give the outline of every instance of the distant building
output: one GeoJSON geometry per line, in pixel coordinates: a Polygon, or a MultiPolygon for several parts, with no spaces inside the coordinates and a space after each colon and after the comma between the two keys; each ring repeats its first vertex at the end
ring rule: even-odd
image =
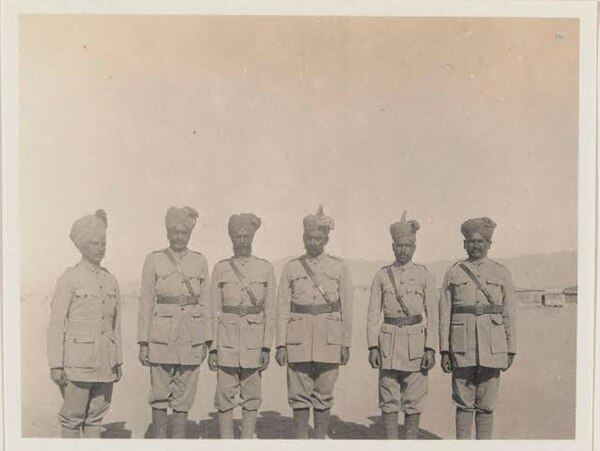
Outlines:
{"type": "Polygon", "coordinates": [[[542,296],[545,290],[533,289],[529,289],[515,288],[516,297],[519,304],[538,304],[538,305],[542,303],[542,296]]]}
{"type": "Polygon", "coordinates": [[[577,303],[577,286],[561,289],[549,289],[545,290],[542,296],[542,305],[547,306],[559,306],[561,307],[567,304],[573,304],[577,303]]]}
{"type": "Polygon", "coordinates": [[[565,296],[565,300],[567,304],[576,304],[577,302],[577,286],[572,286],[574,287],[569,287],[564,290],[563,292],[565,296]]]}

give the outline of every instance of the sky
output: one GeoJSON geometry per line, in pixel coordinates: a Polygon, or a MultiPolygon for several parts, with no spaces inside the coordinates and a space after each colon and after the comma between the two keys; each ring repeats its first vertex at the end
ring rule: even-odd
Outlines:
{"type": "Polygon", "coordinates": [[[264,220],[254,243],[255,254],[271,260],[302,254],[302,218],[322,205],[337,222],[326,251],[347,258],[391,260],[389,225],[399,220],[404,209],[421,224],[415,261],[427,262],[462,257],[461,223],[469,217],[488,216],[498,223],[490,255],[502,258],[575,249],[577,242],[578,70],[578,22],[566,19],[155,16],[64,16],[22,16],[20,50],[20,147],[19,151],[22,287],[48,289],[65,269],[78,261],[78,252],[68,238],[72,221],[101,207],[109,213],[108,250],[104,263],[121,281],[138,279],[147,253],[167,246],[164,218],[167,207],[191,205],[200,215],[189,247],[206,254],[210,265],[232,254],[226,224],[231,213],[254,212],[264,220]]]}

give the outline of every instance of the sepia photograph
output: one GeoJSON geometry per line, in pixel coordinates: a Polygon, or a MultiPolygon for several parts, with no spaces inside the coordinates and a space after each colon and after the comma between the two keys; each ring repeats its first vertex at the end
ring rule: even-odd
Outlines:
{"type": "Polygon", "coordinates": [[[518,439],[524,449],[535,449],[537,441],[553,441],[554,449],[591,449],[594,362],[596,174],[595,136],[596,4],[586,1],[527,9],[454,10],[441,14],[366,10],[299,9],[288,14],[266,8],[213,11],[85,11],[24,11],[10,16],[14,26],[9,56],[17,63],[2,87],[14,80],[17,90],[3,104],[3,144],[4,431],[17,450],[65,439],[80,448],[104,439],[103,447],[153,446],[151,439],[176,440],[160,446],[188,447],[195,440],[252,440],[250,447],[278,439],[281,446],[295,446],[294,440],[438,440],[435,450],[457,440],[494,440],[481,449],[503,449],[518,439]]]}

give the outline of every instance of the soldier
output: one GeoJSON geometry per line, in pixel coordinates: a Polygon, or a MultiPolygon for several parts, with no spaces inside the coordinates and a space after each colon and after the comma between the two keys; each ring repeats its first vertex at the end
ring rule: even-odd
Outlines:
{"type": "Polygon", "coordinates": [[[63,438],[79,438],[83,429],[83,438],[100,438],[103,420],[110,407],[114,382],[118,382],[122,375],[122,360],[120,318],[120,295],[116,279],[100,264],[105,255],[107,219],[105,210],[99,210],[93,215],[88,215],[75,221],[69,236],[82,255],[81,261],[73,267],[67,269],[58,280],[52,303],[47,339],[50,377],[60,388],[64,401],[59,413],[62,434],[63,438]]]}
{"type": "Polygon", "coordinates": [[[288,400],[293,410],[294,438],[307,439],[310,408],[314,409],[314,438],[323,439],[327,435],[334,385],[337,380],[339,365],[346,365],[350,357],[352,317],[353,287],[347,266],[341,259],[324,253],[324,247],[328,242],[330,230],[334,227],[333,218],[324,215],[322,205],[315,215],[308,215],[303,219],[305,255],[290,261],[283,268],[278,294],[276,342],[277,346],[276,359],[280,366],[287,365],[288,400]]]}
{"type": "Polygon", "coordinates": [[[143,270],[138,325],[139,360],[145,366],[150,366],[151,389],[150,400],[152,415],[154,438],[167,438],[167,408],[173,408],[172,438],[185,438],[187,416],[196,396],[199,367],[205,357],[212,338],[212,324],[209,306],[209,278],[206,258],[200,253],[187,248],[198,213],[191,207],[178,208],[172,207],[167,211],[165,222],[170,248],[153,252],[146,258],[143,270]]]}
{"type": "Polygon", "coordinates": [[[499,263],[487,258],[493,232],[496,225],[491,219],[485,217],[468,220],[462,224],[461,231],[464,236],[464,246],[469,258],[456,263],[447,271],[442,288],[439,309],[441,363],[444,373],[452,372],[452,392],[456,406],[456,439],[470,439],[474,413],[475,411],[476,439],[490,439],[492,435],[493,413],[498,393],[500,374],[511,366],[516,352],[516,305],[514,289],[508,269],[499,263]]]}
{"type": "Polygon", "coordinates": [[[374,276],[368,310],[367,329],[367,341],[369,348],[369,362],[373,368],[379,368],[379,405],[381,409],[387,439],[398,439],[398,403],[405,414],[405,439],[417,439],[423,402],[428,389],[427,380],[427,372],[434,366],[437,337],[438,308],[438,294],[434,278],[425,266],[412,263],[412,257],[416,248],[416,233],[420,227],[418,222],[414,220],[406,221],[406,211],[404,211],[401,221],[390,225],[390,231],[393,241],[392,248],[396,258],[393,264],[382,267],[374,276]],[[382,310],[384,315],[383,324],[380,324],[382,310]]]}
{"type": "Polygon", "coordinates": [[[211,299],[216,320],[214,328],[216,332],[209,356],[208,364],[211,370],[218,371],[215,398],[215,406],[218,411],[220,438],[233,439],[233,409],[236,405],[236,394],[240,394],[242,410],[242,425],[241,438],[245,439],[254,438],[258,409],[261,403],[261,372],[267,368],[270,358],[270,349],[273,339],[275,319],[276,285],[273,264],[252,255],[252,243],[255,232],[261,226],[261,219],[252,213],[231,215],[228,225],[228,232],[233,244],[234,257],[216,263],[211,280],[211,299]]]}

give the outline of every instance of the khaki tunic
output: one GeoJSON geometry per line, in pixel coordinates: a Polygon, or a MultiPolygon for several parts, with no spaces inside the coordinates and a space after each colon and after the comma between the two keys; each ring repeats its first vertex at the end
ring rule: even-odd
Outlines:
{"type": "Polygon", "coordinates": [[[198,304],[181,306],[176,304],[160,304],[155,302],[158,296],[186,296],[190,294],[179,272],[162,250],[151,253],[145,260],[142,276],[141,294],[138,321],[138,343],[149,343],[149,362],[156,364],[169,364],[198,365],[202,362],[203,345],[212,339],[212,324],[209,303],[209,278],[206,258],[200,253],[188,250],[178,254],[169,248],[165,251],[171,253],[179,262],[180,267],[188,276],[194,292],[198,297],[198,304]]]}
{"type": "Polygon", "coordinates": [[[57,283],[51,306],[50,322],[47,334],[47,345],[49,368],[64,368],[68,381],[91,382],[113,382],[116,378],[116,366],[122,364],[120,317],[120,296],[117,281],[106,269],[83,260],[75,266],[66,270],[57,283]]]}
{"type": "Polygon", "coordinates": [[[388,266],[382,268],[375,274],[372,285],[367,318],[367,339],[368,347],[379,346],[383,370],[391,369],[402,371],[420,371],[421,359],[424,353],[425,347],[436,351],[438,338],[438,305],[439,297],[434,278],[425,266],[416,264],[411,261],[403,266],[390,265],[393,272],[398,291],[409,310],[409,315],[423,315],[423,322],[416,324],[399,327],[391,324],[382,323],[382,316],[397,317],[405,316],[395,295],[394,289],[387,272],[388,266]]]}
{"type": "Polygon", "coordinates": [[[291,260],[284,266],[278,292],[276,346],[287,346],[288,362],[308,362],[341,363],[341,346],[351,347],[353,288],[348,268],[342,259],[324,253],[315,258],[305,258],[330,301],[341,300],[341,311],[316,315],[290,312],[291,302],[302,304],[324,304],[325,300],[304,269],[298,258],[291,260]]]}
{"type": "Polygon", "coordinates": [[[252,291],[258,304],[263,306],[263,312],[241,316],[236,314],[222,312],[222,305],[251,307],[253,304],[248,294],[234,272],[228,260],[223,260],[215,265],[211,279],[211,297],[215,323],[213,327],[216,333],[210,350],[216,349],[218,353],[218,365],[225,367],[258,368],[260,364],[260,354],[262,348],[270,349],[273,341],[275,321],[276,297],[276,284],[273,266],[266,260],[251,256],[249,257],[235,257],[234,261],[245,281],[252,291]]]}
{"type": "Polygon", "coordinates": [[[516,353],[517,348],[516,329],[516,304],[515,293],[510,274],[506,267],[488,258],[479,260],[471,262],[467,260],[463,261],[486,287],[496,304],[504,306],[503,314],[485,314],[477,316],[470,314],[451,314],[452,306],[463,305],[490,304],[487,298],[463,270],[456,263],[447,272],[443,283],[439,306],[440,328],[440,350],[450,352],[457,367],[480,366],[495,368],[505,368],[507,364],[507,353],[516,353]]]}

